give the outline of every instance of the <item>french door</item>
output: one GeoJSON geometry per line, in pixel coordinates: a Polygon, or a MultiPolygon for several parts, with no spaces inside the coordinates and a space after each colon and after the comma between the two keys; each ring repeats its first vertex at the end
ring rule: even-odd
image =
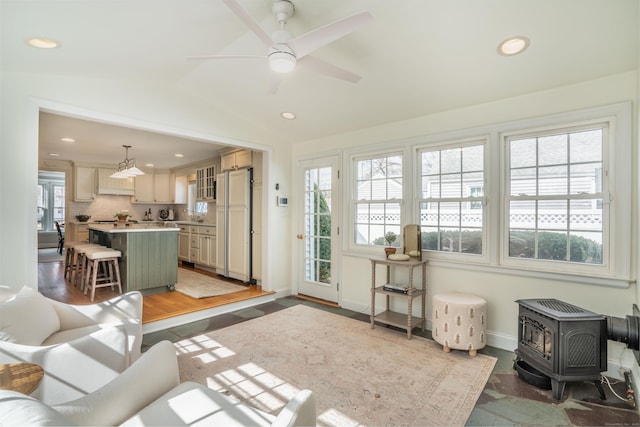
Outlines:
{"type": "Polygon", "coordinates": [[[298,223],[302,225],[298,235],[300,255],[299,278],[298,293],[337,303],[339,299],[339,274],[338,255],[340,251],[339,226],[341,198],[339,179],[339,170],[340,160],[338,155],[326,158],[303,161],[299,162],[299,182],[303,183],[299,197],[303,202],[300,210],[298,223]]]}

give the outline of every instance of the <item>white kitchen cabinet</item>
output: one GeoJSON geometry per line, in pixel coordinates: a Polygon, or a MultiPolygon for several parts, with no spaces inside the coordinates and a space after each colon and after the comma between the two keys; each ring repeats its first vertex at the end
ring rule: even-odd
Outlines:
{"type": "Polygon", "coordinates": [[[240,150],[235,152],[226,153],[221,155],[221,165],[222,171],[239,169],[249,167],[252,165],[252,150],[240,150]]]}
{"type": "Polygon", "coordinates": [[[154,179],[154,199],[155,203],[173,203],[174,198],[171,194],[170,175],[169,173],[153,173],[154,179]]]}
{"type": "Polygon", "coordinates": [[[111,178],[111,175],[118,171],[117,169],[105,168],[97,168],[98,194],[109,195],[117,195],[134,196],[134,182],[133,178],[117,179],[119,178],[111,178]]]}
{"type": "Polygon", "coordinates": [[[179,260],[190,262],[190,238],[189,227],[186,225],[180,225],[179,227],[180,229],[178,235],[178,256],[179,260]]]}
{"type": "Polygon", "coordinates": [[[173,192],[174,194],[174,204],[186,204],[188,201],[187,197],[188,193],[188,178],[186,175],[178,176],[172,175],[174,184],[173,192]]]}
{"type": "Polygon", "coordinates": [[[203,265],[212,267],[215,265],[216,243],[216,237],[207,235],[199,235],[199,258],[198,263],[203,265]]]}
{"type": "Polygon", "coordinates": [[[135,189],[134,202],[141,203],[154,203],[154,184],[153,175],[149,174],[139,175],[134,178],[135,184],[135,189]]]}
{"type": "Polygon", "coordinates": [[[210,226],[198,226],[199,240],[199,258],[198,263],[203,265],[212,267],[215,266],[216,258],[216,227],[210,226]]]}
{"type": "Polygon", "coordinates": [[[148,174],[136,176],[134,180],[135,182],[135,188],[134,203],[148,203],[169,204],[173,203],[173,199],[171,196],[170,173],[148,173],[148,174]]]}
{"type": "Polygon", "coordinates": [[[211,165],[202,168],[196,169],[196,200],[201,201],[214,201],[216,196],[215,191],[215,166],[211,165]]]}
{"type": "Polygon", "coordinates": [[[95,199],[96,191],[96,168],[92,167],[75,166],[74,171],[74,201],[79,202],[91,202],[95,199]]]}
{"type": "Polygon", "coordinates": [[[198,262],[199,258],[199,245],[200,243],[198,231],[198,226],[190,226],[190,251],[189,260],[194,263],[198,262]]]}

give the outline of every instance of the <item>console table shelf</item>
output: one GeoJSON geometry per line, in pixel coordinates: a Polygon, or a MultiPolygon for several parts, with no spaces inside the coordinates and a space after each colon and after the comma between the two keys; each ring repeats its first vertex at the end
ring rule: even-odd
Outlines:
{"type": "Polygon", "coordinates": [[[402,328],[407,330],[408,339],[411,339],[413,328],[421,326],[424,332],[426,324],[426,317],[425,312],[427,287],[426,289],[426,268],[427,260],[412,259],[405,261],[395,261],[386,259],[372,258],[370,260],[372,265],[371,282],[371,313],[370,318],[371,324],[371,328],[375,328],[375,322],[402,328]],[[386,266],[386,284],[391,283],[391,267],[400,267],[408,268],[408,282],[407,293],[385,290],[383,285],[379,287],[376,283],[376,267],[378,264],[386,266]],[[395,312],[390,310],[390,299],[393,297],[405,298],[407,301],[407,314],[395,312]],[[386,295],[386,310],[376,315],[376,294],[386,295]],[[413,299],[419,297],[421,298],[421,317],[413,316],[412,311],[413,299]],[[414,269],[420,266],[422,277],[422,283],[420,288],[414,287],[414,269]]]}

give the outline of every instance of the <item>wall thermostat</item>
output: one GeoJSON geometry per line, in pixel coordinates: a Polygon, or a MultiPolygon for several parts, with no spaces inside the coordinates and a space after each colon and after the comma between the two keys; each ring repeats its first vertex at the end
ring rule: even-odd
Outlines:
{"type": "Polygon", "coordinates": [[[281,206],[284,207],[288,206],[288,199],[287,197],[283,197],[277,196],[277,206],[281,206]]]}

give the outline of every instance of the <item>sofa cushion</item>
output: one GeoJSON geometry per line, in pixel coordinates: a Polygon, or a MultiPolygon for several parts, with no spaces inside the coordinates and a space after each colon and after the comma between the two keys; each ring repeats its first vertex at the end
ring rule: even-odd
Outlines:
{"type": "Polygon", "coordinates": [[[14,391],[4,390],[0,390],[0,425],[5,426],[64,426],[73,425],[68,419],[64,417],[58,412],[47,405],[37,400],[25,395],[14,391]]]}
{"type": "Polygon", "coordinates": [[[39,345],[53,333],[58,331],[60,327],[59,319],[55,311],[44,296],[32,288],[24,287],[13,297],[0,303],[0,340],[26,345],[39,345]]]}

